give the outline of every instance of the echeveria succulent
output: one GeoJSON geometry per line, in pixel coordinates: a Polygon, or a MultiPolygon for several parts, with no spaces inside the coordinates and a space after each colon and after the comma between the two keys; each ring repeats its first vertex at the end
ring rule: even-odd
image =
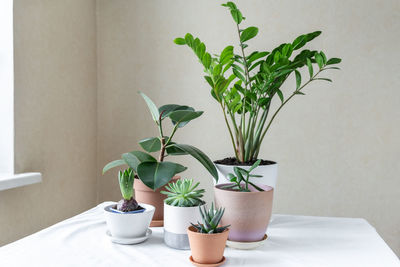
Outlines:
{"type": "Polygon", "coordinates": [[[173,183],[169,183],[165,188],[169,191],[160,191],[168,197],[164,200],[166,204],[173,206],[186,207],[200,206],[205,203],[201,198],[203,197],[204,189],[199,189],[195,190],[199,184],[199,182],[192,186],[193,182],[193,179],[183,179],[173,183]]]}

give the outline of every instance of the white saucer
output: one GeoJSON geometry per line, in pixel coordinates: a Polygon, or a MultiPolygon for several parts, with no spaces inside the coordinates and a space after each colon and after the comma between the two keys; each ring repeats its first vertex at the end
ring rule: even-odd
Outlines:
{"type": "Polygon", "coordinates": [[[106,234],[112,242],[125,245],[137,244],[143,242],[148,239],[151,234],[152,234],[152,230],[147,228],[146,235],[142,237],[128,238],[113,237],[108,229],[106,232],[106,234]]]}
{"type": "Polygon", "coordinates": [[[233,241],[227,240],[226,245],[229,247],[237,249],[246,250],[254,249],[260,246],[264,243],[268,236],[265,234],[262,240],[253,242],[243,242],[233,241]]]}

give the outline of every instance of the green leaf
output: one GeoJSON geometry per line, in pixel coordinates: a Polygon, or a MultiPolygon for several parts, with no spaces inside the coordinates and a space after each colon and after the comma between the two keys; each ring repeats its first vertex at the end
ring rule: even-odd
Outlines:
{"type": "Polygon", "coordinates": [[[142,182],[151,189],[155,190],[163,186],[169,182],[172,178],[172,177],[178,173],[185,171],[187,168],[179,164],[170,162],[143,162],[138,165],[137,169],[137,173],[142,182]]]}
{"type": "Polygon", "coordinates": [[[209,158],[209,157],[205,155],[202,151],[195,147],[190,145],[184,144],[172,144],[167,147],[175,147],[189,154],[199,161],[209,172],[215,179],[217,182],[218,180],[218,174],[216,169],[213,163],[209,158]]]}
{"type": "Polygon", "coordinates": [[[301,75],[299,71],[297,70],[295,70],[296,82],[296,91],[301,85],[301,75]]]}
{"type": "Polygon", "coordinates": [[[187,122],[188,122],[202,115],[203,111],[182,110],[177,110],[172,112],[171,112],[169,116],[175,125],[176,124],[178,123],[179,125],[178,127],[180,128],[187,124],[187,122]]]}
{"type": "Polygon", "coordinates": [[[245,78],[237,69],[233,68],[232,70],[234,75],[238,78],[244,82],[246,82],[246,79],[245,78]]]}
{"type": "Polygon", "coordinates": [[[222,4],[222,6],[229,7],[231,9],[237,9],[236,5],[232,2],[230,1],[225,4],[222,4]]]}
{"type": "Polygon", "coordinates": [[[224,48],[224,49],[221,53],[219,60],[219,62],[223,65],[224,65],[230,61],[229,60],[233,57],[233,46],[228,46],[224,48]],[[224,64],[222,63],[226,63],[224,64]]]}
{"type": "Polygon", "coordinates": [[[153,119],[156,123],[158,123],[159,117],[159,113],[158,109],[152,100],[143,93],[141,92],[138,93],[142,96],[146,103],[149,109],[153,119]]]}
{"type": "Polygon", "coordinates": [[[204,76],[205,79],[212,88],[214,88],[214,84],[210,76],[204,76]]]}
{"type": "Polygon", "coordinates": [[[164,105],[159,108],[159,113],[162,114],[162,118],[160,119],[163,119],[170,116],[168,115],[170,115],[172,111],[181,110],[189,110],[193,111],[195,110],[191,107],[183,105],[171,104],[166,104],[168,105],[164,105]]]}
{"type": "Polygon", "coordinates": [[[312,78],[313,74],[313,69],[311,61],[308,57],[307,59],[306,59],[309,72],[310,78],[312,78]]]}
{"type": "Polygon", "coordinates": [[[269,54],[269,52],[254,52],[248,57],[247,58],[247,62],[250,63],[269,54]]]}
{"type": "Polygon", "coordinates": [[[328,78],[314,78],[314,80],[322,80],[330,82],[332,82],[332,80],[328,78]]]}
{"type": "Polygon", "coordinates": [[[175,146],[172,145],[176,144],[174,142],[170,142],[170,145],[167,146],[166,149],[168,155],[172,155],[176,156],[183,155],[187,155],[188,153],[181,149],[175,146]]]}
{"type": "Polygon", "coordinates": [[[139,144],[145,151],[150,152],[155,152],[160,150],[161,148],[161,142],[159,138],[155,137],[153,137],[149,138],[143,139],[139,141],[139,144]]]}
{"type": "Polygon", "coordinates": [[[274,55],[274,62],[277,63],[278,63],[281,57],[281,55],[279,51],[277,51],[274,55]]]}
{"type": "Polygon", "coordinates": [[[236,9],[231,9],[231,13],[232,17],[237,24],[240,24],[242,22],[243,18],[242,14],[241,14],[240,10],[236,9]]]}
{"type": "Polygon", "coordinates": [[[300,91],[295,91],[294,94],[302,95],[306,95],[302,92],[300,91]]]}
{"type": "Polygon", "coordinates": [[[341,62],[341,59],[339,58],[332,58],[328,60],[326,64],[327,65],[337,64],[341,62]]]}
{"type": "Polygon", "coordinates": [[[148,154],[144,152],[140,151],[131,151],[133,152],[125,153],[122,156],[122,158],[126,164],[134,170],[137,171],[137,166],[142,162],[155,162],[156,160],[155,158],[148,154]]]}
{"type": "Polygon", "coordinates": [[[184,38],[186,43],[189,47],[193,48],[193,45],[194,41],[193,36],[189,33],[188,32],[185,36],[185,38],[184,38]]]}
{"type": "Polygon", "coordinates": [[[174,38],[174,43],[178,45],[185,45],[186,43],[185,39],[183,38],[176,38],[175,40],[174,38]]]}
{"type": "Polygon", "coordinates": [[[207,52],[206,52],[203,57],[201,61],[202,61],[202,63],[206,69],[210,69],[209,68],[211,64],[211,55],[207,52]]]}
{"type": "Polygon", "coordinates": [[[105,165],[102,172],[103,174],[112,168],[126,164],[126,162],[122,159],[118,159],[120,160],[115,160],[105,165]]]}
{"type": "Polygon", "coordinates": [[[257,35],[258,31],[258,28],[256,27],[251,26],[242,31],[241,35],[240,36],[240,42],[243,43],[253,38],[257,35]]]}
{"type": "Polygon", "coordinates": [[[284,100],[284,97],[282,91],[280,89],[276,89],[276,91],[279,97],[283,104],[284,100]]]}
{"type": "Polygon", "coordinates": [[[327,58],[323,51],[320,51],[320,55],[321,55],[323,59],[323,63],[326,64],[327,62],[327,58]]]}
{"type": "Polygon", "coordinates": [[[221,74],[222,68],[221,64],[218,64],[214,66],[213,71],[213,76],[216,77],[217,77],[221,74]]]}
{"type": "Polygon", "coordinates": [[[315,59],[320,69],[322,68],[324,63],[323,61],[324,61],[322,56],[318,53],[315,54],[315,59]]]}

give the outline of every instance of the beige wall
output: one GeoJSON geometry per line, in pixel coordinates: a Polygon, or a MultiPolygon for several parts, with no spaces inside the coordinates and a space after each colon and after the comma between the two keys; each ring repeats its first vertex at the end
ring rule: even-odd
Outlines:
{"type": "MultiPolygon", "coordinates": [[[[400,83],[399,79],[400,5],[398,0],[386,1],[304,1],[276,1],[246,0],[238,3],[247,19],[245,24],[260,26],[259,37],[250,43],[252,49],[270,49],[282,42],[291,41],[300,34],[320,29],[324,32],[310,47],[325,50],[328,56],[338,56],[343,58],[342,71],[330,74],[334,84],[316,83],[306,89],[306,96],[296,98],[279,116],[263,146],[261,157],[279,161],[279,179],[276,192],[274,212],[283,213],[328,216],[363,217],[372,224],[395,251],[400,255],[400,213],[399,182],[400,166],[398,162],[400,147],[400,83]]],[[[136,140],[154,135],[156,131],[144,103],[137,95],[138,89],[146,92],[157,104],[172,103],[187,104],[206,111],[204,115],[181,130],[176,141],[191,143],[205,151],[215,160],[232,154],[227,132],[223,125],[222,115],[210,96],[208,87],[202,78],[202,69],[190,50],[173,44],[173,39],[190,31],[200,37],[212,51],[218,52],[227,44],[237,44],[234,25],[228,12],[216,0],[198,1],[176,0],[170,1],[98,0],[98,94],[99,98],[98,167],[126,152],[137,147],[136,140]]],[[[99,200],[119,199],[115,172],[100,178],[99,200]]],[[[211,197],[212,182],[209,175],[193,160],[183,160],[190,167],[185,176],[199,179],[211,197]]],[[[293,90],[293,81],[285,92],[293,90]]]]}
{"type": "Polygon", "coordinates": [[[96,47],[95,24],[95,0],[56,0],[14,0],[15,84],[15,150],[16,172],[39,171],[43,176],[43,183],[0,192],[0,245],[13,241],[92,207],[96,202],[96,86],[96,47]]]}

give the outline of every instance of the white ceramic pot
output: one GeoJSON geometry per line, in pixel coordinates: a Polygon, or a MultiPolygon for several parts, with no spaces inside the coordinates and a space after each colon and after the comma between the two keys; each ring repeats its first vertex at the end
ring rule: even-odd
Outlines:
{"type": "MultiPolygon", "coordinates": [[[[276,187],[277,176],[278,172],[278,164],[275,162],[274,164],[266,165],[261,165],[252,171],[252,174],[261,175],[263,177],[250,178],[250,181],[255,183],[267,185],[274,188],[276,187]]],[[[230,181],[227,177],[229,173],[234,173],[234,165],[215,164],[217,169],[219,178],[217,184],[230,183],[230,181]]],[[[235,165],[242,168],[247,170],[252,166],[235,165]]]]}
{"type": "MultiPolygon", "coordinates": [[[[182,207],[172,206],[164,203],[164,242],[170,247],[177,249],[183,249],[187,250],[191,248],[190,247],[187,232],[187,228],[193,223],[195,224],[199,221],[201,221],[201,216],[199,212],[199,206],[191,207],[182,207]]],[[[202,207],[206,204],[204,204],[200,207],[202,207]]]]}
{"type": "Polygon", "coordinates": [[[145,209],[143,212],[135,213],[118,213],[110,209],[117,204],[108,205],[104,209],[105,217],[108,229],[113,237],[122,238],[132,238],[141,237],[145,236],[148,228],[153,217],[155,211],[155,207],[149,204],[139,203],[139,205],[145,209]]]}

